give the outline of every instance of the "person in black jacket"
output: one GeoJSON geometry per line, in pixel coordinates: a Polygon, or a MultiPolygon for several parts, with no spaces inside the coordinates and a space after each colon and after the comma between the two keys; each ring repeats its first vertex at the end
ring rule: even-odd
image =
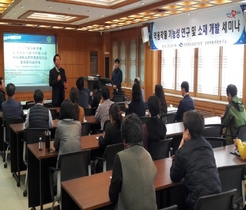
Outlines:
{"type": "Polygon", "coordinates": [[[149,112],[151,116],[147,123],[142,125],[143,135],[143,141],[145,149],[148,150],[149,147],[152,142],[157,142],[165,139],[166,137],[166,127],[165,123],[161,120],[159,116],[160,110],[160,100],[155,96],[150,96],[148,99],[148,104],[149,112]]]}
{"type": "Polygon", "coordinates": [[[121,138],[121,134],[120,130],[122,119],[121,112],[120,114],[120,109],[117,103],[114,103],[110,106],[109,111],[109,116],[111,125],[106,129],[104,137],[100,136],[99,139],[99,147],[103,149],[103,150],[109,145],[123,142],[121,138]]]}
{"type": "Polygon", "coordinates": [[[5,86],[4,81],[2,77],[0,77],[0,111],[2,111],[2,104],[5,100],[6,102],[5,93],[5,86]]]}
{"type": "Polygon", "coordinates": [[[65,71],[64,69],[60,67],[61,59],[61,57],[57,54],[56,54],[53,59],[55,66],[54,68],[50,70],[49,75],[49,85],[52,86],[52,103],[53,107],[60,107],[61,105],[61,104],[65,98],[65,93],[64,89],[66,89],[67,88],[65,71]]]}
{"type": "Polygon", "coordinates": [[[93,89],[94,93],[92,94],[91,95],[92,98],[91,105],[90,105],[92,109],[97,109],[98,106],[100,102],[102,95],[101,89],[101,85],[99,81],[95,81],[93,85],[93,89]]]}
{"type": "Polygon", "coordinates": [[[141,88],[139,84],[134,84],[132,88],[132,100],[130,104],[129,103],[129,107],[127,103],[125,105],[126,111],[126,115],[134,113],[138,115],[139,117],[144,116],[145,116],[145,105],[142,99],[142,97],[141,88]]]}
{"type": "Polygon", "coordinates": [[[205,140],[202,136],[203,131],[204,127],[204,119],[202,115],[195,111],[189,111],[184,114],[183,121],[184,128],[183,137],[180,144],[179,148],[176,150],[170,170],[170,177],[173,182],[180,182],[184,177],[184,182],[187,189],[186,205],[189,210],[194,210],[199,197],[219,193],[222,191],[221,184],[214,156],[213,150],[209,142],[205,140]]]}
{"type": "Polygon", "coordinates": [[[194,102],[192,98],[190,97],[189,92],[189,83],[187,81],[183,81],[181,84],[181,91],[183,98],[180,102],[178,108],[176,116],[176,121],[182,121],[183,118],[183,114],[187,111],[194,110],[194,102]]]}

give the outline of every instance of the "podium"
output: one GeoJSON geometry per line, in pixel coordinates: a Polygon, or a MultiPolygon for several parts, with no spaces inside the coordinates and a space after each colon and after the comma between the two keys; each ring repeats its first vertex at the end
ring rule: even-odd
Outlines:
{"type": "Polygon", "coordinates": [[[98,75],[96,76],[85,76],[83,77],[86,82],[87,80],[87,88],[91,91],[93,91],[93,88],[94,82],[99,80],[100,76],[98,75]]]}

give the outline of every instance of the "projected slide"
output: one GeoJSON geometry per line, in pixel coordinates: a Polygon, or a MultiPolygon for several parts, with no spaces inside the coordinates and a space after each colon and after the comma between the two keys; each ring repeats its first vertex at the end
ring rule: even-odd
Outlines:
{"type": "Polygon", "coordinates": [[[56,41],[55,36],[45,35],[19,34],[8,33],[4,33],[3,37],[4,47],[4,74],[5,84],[12,83],[16,85],[16,87],[40,87],[49,86],[49,70],[54,67],[53,58],[56,53],[56,41]]]}

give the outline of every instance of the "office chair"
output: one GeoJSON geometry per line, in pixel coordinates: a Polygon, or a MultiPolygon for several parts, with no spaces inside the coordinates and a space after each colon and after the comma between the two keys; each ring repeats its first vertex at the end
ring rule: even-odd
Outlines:
{"type": "Polygon", "coordinates": [[[169,113],[161,115],[160,119],[166,124],[173,123],[175,122],[176,114],[177,113],[169,113]]]}
{"type": "Polygon", "coordinates": [[[121,111],[125,112],[126,110],[125,106],[125,102],[117,102],[118,106],[119,106],[121,111]]]}
{"type": "Polygon", "coordinates": [[[106,131],[107,128],[111,126],[110,120],[106,120],[103,127],[103,131],[106,131]]]}
{"type": "Polygon", "coordinates": [[[176,205],[175,205],[161,209],[158,210],[178,210],[178,206],[176,205]]]}
{"type": "Polygon", "coordinates": [[[212,148],[223,147],[221,146],[226,146],[226,142],[225,138],[215,137],[205,137],[206,140],[211,144],[212,148]]]}
{"type": "Polygon", "coordinates": [[[214,194],[213,195],[201,196],[198,200],[196,205],[195,210],[223,210],[231,210],[232,208],[232,203],[233,197],[237,190],[238,189],[231,189],[233,190],[226,191],[222,193],[214,194]]]}
{"type": "Polygon", "coordinates": [[[81,123],[82,127],[82,131],[81,136],[86,136],[90,134],[90,132],[91,124],[87,122],[83,122],[85,123],[81,123]]]}
{"type": "Polygon", "coordinates": [[[53,120],[57,119],[57,110],[55,109],[50,109],[51,115],[53,120]]]}
{"type": "Polygon", "coordinates": [[[43,106],[47,108],[52,108],[53,107],[52,104],[49,103],[45,104],[44,102],[43,106]]]}
{"type": "Polygon", "coordinates": [[[116,144],[109,145],[105,148],[104,152],[103,157],[95,157],[94,171],[96,172],[96,167],[98,163],[98,161],[102,161],[103,168],[103,172],[110,170],[112,170],[115,157],[116,154],[121,151],[124,150],[124,145],[123,143],[120,143],[116,144]]]}
{"type": "Polygon", "coordinates": [[[150,143],[149,150],[149,152],[153,160],[156,160],[164,158],[170,157],[171,146],[172,138],[170,138],[168,139],[163,140],[156,142],[154,142],[150,143]]]}
{"type": "Polygon", "coordinates": [[[4,153],[4,157],[3,160],[4,164],[4,168],[7,168],[7,156],[11,146],[10,147],[11,133],[10,129],[10,124],[14,124],[23,123],[23,119],[4,119],[4,124],[1,126],[4,126],[4,142],[7,146],[7,147],[4,153]]]}
{"type": "MultiPolygon", "coordinates": [[[[24,134],[23,151],[23,161],[24,163],[27,167],[25,179],[25,190],[23,192],[23,196],[26,197],[27,195],[27,188],[28,172],[27,155],[27,145],[29,144],[38,143],[40,137],[42,138],[42,142],[45,142],[45,133],[46,129],[40,128],[27,128],[24,130],[24,134]]],[[[45,149],[44,147],[43,149],[45,149]]]]}
{"type": "Polygon", "coordinates": [[[241,139],[242,141],[246,141],[246,124],[244,125],[242,125],[238,127],[237,134],[237,138],[241,139]]]}
{"type": "Polygon", "coordinates": [[[143,116],[141,117],[140,118],[140,119],[143,125],[144,124],[145,124],[149,121],[150,117],[148,116],[143,116]]]}
{"type": "Polygon", "coordinates": [[[90,108],[84,108],[84,115],[87,116],[91,116],[92,114],[92,109],[90,108]]]}
{"type": "Polygon", "coordinates": [[[27,101],[25,107],[25,109],[28,109],[35,105],[35,102],[33,101],[27,101]]]}
{"type": "Polygon", "coordinates": [[[61,194],[61,182],[81,177],[91,175],[90,155],[91,151],[92,150],[82,150],[82,151],[64,154],[60,155],[59,157],[58,168],[50,167],[49,169],[49,173],[50,189],[53,202],[52,205],[52,210],[53,210],[55,202],[59,200],[60,209],[62,209],[61,194]],[[53,173],[56,172],[56,184],[57,192],[55,196],[53,185],[53,173]]]}
{"type": "Polygon", "coordinates": [[[222,136],[222,132],[223,126],[222,124],[209,124],[211,125],[206,125],[204,126],[204,130],[202,136],[206,137],[204,138],[209,137],[220,137],[222,136]]]}
{"type": "Polygon", "coordinates": [[[114,95],[112,101],[117,102],[124,102],[125,100],[125,96],[123,95],[114,95]]]}
{"type": "Polygon", "coordinates": [[[222,191],[224,192],[234,188],[237,189],[237,190],[234,195],[233,200],[233,205],[239,207],[243,209],[243,208],[245,205],[245,201],[244,182],[244,171],[245,166],[243,165],[233,165],[231,166],[219,167],[218,169],[222,187],[222,191]]]}

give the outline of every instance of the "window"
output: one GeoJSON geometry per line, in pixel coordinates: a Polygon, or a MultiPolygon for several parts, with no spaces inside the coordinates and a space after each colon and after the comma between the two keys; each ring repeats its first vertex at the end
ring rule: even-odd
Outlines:
{"type": "Polygon", "coordinates": [[[226,89],[227,85],[232,84],[236,85],[238,90],[238,97],[242,99],[243,93],[244,60],[244,55],[245,45],[233,45],[231,46],[218,46],[197,48],[173,49],[165,49],[162,51],[161,64],[161,83],[166,90],[164,91],[171,93],[180,94],[180,84],[184,81],[188,81],[190,86],[190,91],[192,96],[207,98],[218,100],[226,100],[226,89]]]}
{"type": "Polygon", "coordinates": [[[162,55],[161,60],[162,60],[161,71],[162,72],[161,77],[161,83],[164,88],[168,89],[175,90],[175,75],[176,57],[176,50],[174,49],[166,49],[162,51],[162,55]]]}
{"type": "Polygon", "coordinates": [[[232,84],[236,85],[238,90],[238,94],[237,94],[239,98],[242,98],[243,88],[243,80],[244,60],[244,45],[233,45],[231,46],[224,46],[223,48],[222,63],[222,81],[221,94],[222,96],[226,96],[226,89],[227,85],[232,84]]]}
{"type": "Polygon", "coordinates": [[[219,61],[220,61],[219,57],[220,51],[220,47],[204,47],[198,49],[198,93],[214,95],[218,96],[218,92],[219,80],[218,81],[219,74],[219,61]]]}

